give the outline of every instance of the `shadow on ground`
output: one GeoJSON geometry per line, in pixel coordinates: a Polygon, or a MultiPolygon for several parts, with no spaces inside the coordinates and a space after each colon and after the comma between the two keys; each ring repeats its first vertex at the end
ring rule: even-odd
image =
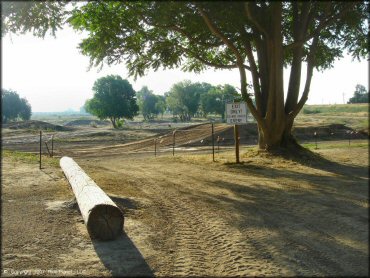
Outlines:
{"type": "MultiPolygon", "coordinates": [[[[95,250],[101,261],[113,276],[122,276],[137,277],[144,276],[146,277],[154,275],[152,271],[140,252],[132,241],[124,231],[121,236],[114,240],[110,241],[101,241],[93,239],[92,240],[95,250]]],[[[128,212],[128,210],[137,209],[138,205],[134,200],[127,198],[115,196],[109,196],[123,212],[128,212]]]]}
{"type": "MultiPolygon", "coordinates": [[[[155,276],[140,252],[127,234],[123,231],[121,235],[114,240],[108,241],[102,241],[95,239],[90,234],[91,241],[99,258],[106,268],[110,271],[113,276],[126,277],[150,277],[155,276]]],[[[136,209],[137,205],[134,200],[115,196],[109,196],[117,205],[121,210],[126,211],[130,209],[136,209]]],[[[65,202],[65,207],[66,207],[78,212],[78,216],[81,216],[75,197],[70,200],[65,202]]]]}
{"type": "Polygon", "coordinates": [[[283,265],[298,275],[310,276],[314,275],[348,275],[368,275],[368,245],[369,221],[368,209],[366,205],[368,193],[368,168],[338,163],[319,156],[295,160],[301,164],[312,168],[330,172],[326,175],[319,172],[297,172],[287,168],[282,169],[248,163],[236,164],[227,164],[226,168],[238,172],[242,172],[251,177],[250,182],[217,180],[208,182],[209,186],[231,191],[232,196],[238,196],[237,200],[226,195],[204,193],[192,196],[193,201],[206,201],[224,210],[237,212],[238,217],[229,219],[229,224],[244,232],[246,239],[255,249],[255,256],[272,259],[279,265],[283,265]],[[250,231],[265,231],[267,237],[263,240],[259,239],[257,235],[249,236],[250,231]],[[263,182],[264,178],[272,180],[275,185],[268,185],[263,182]]]}
{"type": "Polygon", "coordinates": [[[293,153],[286,155],[282,155],[285,159],[293,161],[304,166],[320,170],[323,170],[341,176],[353,177],[358,178],[368,178],[369,174],[367,167],[353,165],[345,164],[330,160],[318,153],[312,152],[311,150],[304,148],[300,148],[298,153],[293,153]]]}
{"type": "Polygon", "coordinates": [[[143,276],[148,277],[152,277],[153,273],[149,266],[135,245],[131,240],[125,232],[121,236],[114,240],[108,241],[100,241],[93,239],[92,240],[93,245],[95,250],[101,261],[104,265],[111,273],[114,276],[142,277],[143,276]]]}

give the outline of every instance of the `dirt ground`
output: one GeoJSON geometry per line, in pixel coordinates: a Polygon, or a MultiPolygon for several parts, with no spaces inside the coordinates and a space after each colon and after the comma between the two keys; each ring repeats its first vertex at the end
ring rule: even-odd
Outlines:
{"type": "Polygon", "coordinates": [[[362,147],[320,149],[315,151],[320,157],[314,160],[303,158],[299,161],[259,156],[249,149],[242,149],[242,164],[233,164],[233,152],[216,153],[216,162],[212,162],[209,154],[205,155],[161,153],[155,158],[152,153],[107,155],[97,152],[95,156],[75,156],[75,160],[122,209],[125,215],[124,234],[117,240],[106,242],[91,240],[73,198],[73,194],[59,167],[54,163],[47,163],[39,171],[37,161],[29,161],[5,155],[2,160],[2,276],[26,275],[59,276],[212,276],[369,276],[368,174],[368,149],[366,143],[362,147]]]}

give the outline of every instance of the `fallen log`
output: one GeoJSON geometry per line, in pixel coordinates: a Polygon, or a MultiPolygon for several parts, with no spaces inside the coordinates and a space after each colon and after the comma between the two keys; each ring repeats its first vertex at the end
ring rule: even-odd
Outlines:
{"type": "Polygon", "coordinates": [[[62,157],[60,160],[60,165],[72,188],[85,223],[89,232],[92,237],[104,240],[110,240],[115,238],[122,234],[124,218],[121,210],[117,206],[97,184],[86,174],[72,158],[68,157],[62,157]]]}

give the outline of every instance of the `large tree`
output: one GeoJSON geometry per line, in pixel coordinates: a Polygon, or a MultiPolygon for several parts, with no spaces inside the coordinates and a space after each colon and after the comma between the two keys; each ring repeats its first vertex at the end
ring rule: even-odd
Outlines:
{"type": "Polygon", "coordinates": [[[125,62],[131,75],[144,75],[147,69],[180,67],[184,70],[198,72],[208,67],[220,69],[238,69],[240,77],[240,85],[241,93],[258,125],[260,148],[270,150],[281,147],[296,146],[295,141],[291,133],[294,120],[307,100],[314,68],[321,70],[331,67],[336,58],[340,58],[345,50],[357,58],[367,56],[368,16],[369,2],[307,1],[282,2],[278,1],[254,2],[219,2],[215,1],[203,2],[146,2],[118,2],[108,1],[80,3],[72,9],[61,9],[66,2],[47,2],[37,3],[7,2],[3,3],[3,30],[14,32],[33,31],[35,35],[44,36],[47,30],[56,31],[65,18],[75,29],[84,31],[89,35],[79,44],[83,54],[90,56],[92,65],[107,63],[125,62]],[[284,92],[283,68],[289,64],[291,68],[287,90],[284,92]],[[247,72],[250,73],[255,100],[254,104],[248,91],[247,72]],[[301,80],[302,68],[305,64],[307,71],[303,87],[301,80]]]}
{"type": "Polygon", "coordinates": [[[138,107],[136,103],[136,99],[135,92],[129,82],[116,75],[109,75],[96,80],[93,86],[94,95],[92,99],[87,100],[85,105],[86,111],[96,116],[101,119],[109,118],[114,128],[118,128],[118,119],[125,118],[131,119],[138,113],[138,107]]]}
{"type": "Polygon", "coordinates": [[[31,116],[32,112],[31,110],[31,106],[25,98],[20,98],[19,94],[17,92],[10,90],[3,89],[1,90],[2,110],[2,122],[6,123],[6,122],[15,120],[20,119],[25,120],[29,120],[31,116]]]}
{"type": "Polygon", "coordinates": [[[150,90],[149,90],[147,86],[143,86],[137,93],[137,100],[139,107],[140,110],[144,118],[144,120],[148,120],[152,119],[159,114],[162,114],[162,118],[166,107],[164,96],[156,95],[150,90]]]}
{"type": "Polygon", "coordinates": [[[207,83],[193,83],[189,80],[184,80],[186,81],[179,82],[173,85],[170,90],[166,96],[166,100],[168,108],[175,115],[179,115],[181,121],[189,121],[197,112],[200,104],[199,100],[201,95],[206,93],[213,87],[207,83]]]}

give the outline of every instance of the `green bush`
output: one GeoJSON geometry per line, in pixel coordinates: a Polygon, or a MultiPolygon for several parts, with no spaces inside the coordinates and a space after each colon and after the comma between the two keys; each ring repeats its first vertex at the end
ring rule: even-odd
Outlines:
{"type": "Polygon", "coordinates": [[[122,128],[124,123],[124,120],[122,119],[118,120],[117,121],[117,126],[118,128],[122,128]]]}
{"type": "Polygon", "coordinates": [[[304,108],[303,110],[303,114],[317,114],[322,112],[318,109],[316,108],[315,108],[311,110],[311,109],[304,108]]]}

